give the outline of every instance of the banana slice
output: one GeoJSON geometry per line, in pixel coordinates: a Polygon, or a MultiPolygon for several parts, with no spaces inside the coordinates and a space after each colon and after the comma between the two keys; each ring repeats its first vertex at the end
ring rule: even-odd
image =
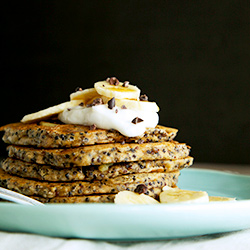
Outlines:
{"type": "Polygon", "coordinates": [[[161,189],[164,191],[173,190],[178,189],[179,191],[179,188],[178,187],[174,187],[173,189],[173,187],[165,186],[161,189]]]}
{"type": "Polygon", "coordinates": [[[162,203],[196,203],[207,202],[209,201],[209,197],[207,193],[208,192],[200,191],[195,191],[183,190],[176,188],[172,188],[174,189],[170,189],[163,191],[159,196],[161,204],[162,203]]]}
{"type": "MultiPolygon", "coordinates": [[[[155,102],[143,101],[132,100],[126,99],[115,99],[115,106],[122,108],[124,105],[127,109],[147,111],[151,112],[158,112],[159,110],[159,108],[155,102]]],[[[107,103],[110,99],[110,98],[103,96],[101,96],[102,99],[104,103],[107,103]]]]}
{"type": "Polygon", "coordinates": [[[42,120],[39,124],[43,126],[54,127],[58,125],[58,124],[47,122],[43,121],[42,120]]]}
{"type": "Polygon", "coordinates": [[[116,204],[158,204],[159,202],[153,198],[147,195],[143,194],[139,194],[134,192],[128,191],[121,191],[115,196],[115,200],[114,200],[116,204]]]}
{"type": "Polygon", "coordinates": [[[62,103],[58,105],[50,107],[46,109],[30,114],[26,115],[22,118],[21,122],[32,122],[41,120],[60,113],[64,111],[65,109],[77,106],[83,101],[79,100],[73,100],[71,101],[62,103]]]}
{"type": "Polygon", "coordinates": [[[209,200],[210,202],[223,201],[236,201],[236,198],[223,197],[217,196],[209,196],[209,200]]]}
{"type": "MultiPolygon", "coordinates": [[[[115,102],[117,107],[121,107],[124,106],[128,109],[139,110],[143,110],[147,111],[158,112],[159,108],[155,102],[144,101],[140,101],[127,99],[116,99],[115,102]]],[[[80,100],[86,105],[92,103],[94,99],[98,98],[102,98],[104,104],[105,103],[106,104],[112,98],[98,94],[95,88],[89,88],[91,89],[87,89],[75,92],[70,95],[70,99],[73,100],[80,100]]],[[[112,86],[114,85],[109,85],[112,86]]]]}
{"type": "Polygon", "coordinates": [[[111,98],[115,97],[117,99],[130,99],[139,100],[140,93],[140,89],[133,85],[130,85],[130,84],[126,87],[122,87],[123,83],[121,81],[117,86],[109,84],[108,82],[104,81],[99,81],[94,84],[94,86],[98,94],[111,98]]]}
{"type": "Polygon", "coordinates": [[[139,101],[124,99],[116,99],[116,106],[122,108],[123,104],[126,108],[134,110],[143,110],[151,112],[157,112],[159,111],[159,107],[158,106],[155,102],[143,101],[139,101]]]}
{"type": "Polygon", "coordinates": [[[85,105],[91,103],[94,99],[99,98],[102,96],[98,94],[95,88],[90,88],[88,89],[82,90],[74,92],[75,93],[70,94],[70,100],[81,100],[85,105]]]}

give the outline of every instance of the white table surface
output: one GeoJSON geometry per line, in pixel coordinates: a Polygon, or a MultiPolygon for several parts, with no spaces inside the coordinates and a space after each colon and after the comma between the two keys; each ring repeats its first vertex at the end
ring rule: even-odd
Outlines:
{"type": "MultiPolygon", "coordinates": [[[[113,250],[120,249],[134,249],[138,250],[157,249],[186,250],[201,249],[210,250],[217,249],[221,250],[225,249],[229,250],[232,249],[237,250],[246,249],[246,250],[250,249],[250,229],[236,232],[200,236],[180,239],[166,240],[143,242],[113,242],[77,239],[69,239],[55,238],[43,236],[20,233],[16,233],[0,232],[0,249],[9,250],[15,249],[22,250],[26,249],[33,250],[45,250],[56,249],[60,250],[71,249],[69,250],[78,249],[109,249],[113,250]]],[[[250,166],[244,165],[235,165],[199,163],[195,163],[193,168],[198,168],[219,170],[223,171],[250,175],[250,166]]]]}

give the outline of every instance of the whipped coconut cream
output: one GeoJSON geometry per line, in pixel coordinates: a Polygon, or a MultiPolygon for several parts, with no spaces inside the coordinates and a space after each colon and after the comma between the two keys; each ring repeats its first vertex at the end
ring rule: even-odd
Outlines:
{"type": "Polygon", "coordinates": [[[90,126],[94,124],[99,128],[104,129],[114,129],[118,131],[125,136],[129,137],[133,137],[142,135],[148,127],[154,127],[158,124],[159,118],[158,114],[156,112],[127,109],[123,109],[116,107],[109,109],[107,104],[104,104],[91,107],[85,107],[77,106],[70,109],[66,109],[61,113],[59,115],[59,120],[67,124],[77,124],[81,125],[90,126]],[[137,117],[141,118],[143,121],[135,124],[131,121],[137,117]]]}

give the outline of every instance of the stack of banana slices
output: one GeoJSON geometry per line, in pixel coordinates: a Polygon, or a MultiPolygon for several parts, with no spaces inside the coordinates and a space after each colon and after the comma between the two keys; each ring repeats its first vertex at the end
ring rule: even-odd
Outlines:
{"type": "Polygon", "coordinates": [[[0,131],[4,131],[3,140],[7,145],[8,157],[2,162],[0,170],[0,186],[18,192],[36,199],[44,203],[79,203],[92,202],[103,203],[126,200],[129,192],[140,195],[158,202],[163,187],[176,188],[179,174],[181,169],[191,166],[194,159],[189,155],[190,147],[184,143],[174,141],[178,129],[157,125],[159,108],[155,102],[149,102],[146,95],[141,95],[140,89],[126,81],[121,83],[115,76],[106,80],[95,83],[94,88],[84,90],[80,89],[70,95],[70,101],[24,116],[21,122],[9,124],[1,127],[0,131]]]}

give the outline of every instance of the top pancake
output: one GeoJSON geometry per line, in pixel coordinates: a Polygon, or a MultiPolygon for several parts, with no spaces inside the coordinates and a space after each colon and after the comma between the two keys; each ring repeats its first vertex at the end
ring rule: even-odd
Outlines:
{"type": "Polygon", "coordinates": [[[143,135],[135,137],[127,137],[114,130],[96,129],[92,130],[87,126],[68,124],[61,124],[55,123],[41,122],[39,123],[13,123],[0,127],[0,131],[4,131],[3,142],[10,144],[28,146],[32,146],[44,148],[64,148],[77,147],[86,145],[103,144],[103,143],[128,142],[142,143],[146,142],[160,142],[169,141],[174,139],[178,131],[177,129],[165,127],[158,125],[154,128],[148,128],[143,135]]]}

